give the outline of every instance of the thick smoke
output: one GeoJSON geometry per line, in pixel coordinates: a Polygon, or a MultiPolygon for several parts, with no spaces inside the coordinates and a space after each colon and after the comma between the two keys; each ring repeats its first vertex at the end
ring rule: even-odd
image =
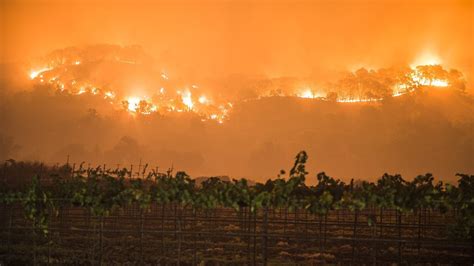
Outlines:
{"type": "Polygon", "coordinates": [[[188,80],[211,77],[224,77],[234,74],[274,77],[291,76],[312,76],[318,80],[340,70],[355,70],[361,67],[380,68],[395,65],[407,65],[426,53],[437,54],[447,67],[460,69],[471,82],[473,71],[473,2],[462,0],[443,0],[435,1],[413,0],[391,1],[289,1],[193,1],[101,0],[97,1],[18,0],[1,2],[0,15],[1,31],[0,54],[2,62],[27,61],[34,57],[44,55],[57,48],[100,43],[112,43],[126,46],[140,44],[161,63],[172,76],[180,76],[188,80]]]}

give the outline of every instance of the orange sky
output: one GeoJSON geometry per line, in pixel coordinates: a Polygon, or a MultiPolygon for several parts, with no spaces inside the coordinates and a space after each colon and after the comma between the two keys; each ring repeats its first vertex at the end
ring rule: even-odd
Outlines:
{"type": "Polygon", "coordinates": [[[269,77],[318,75],[322,72],[360,67],[379,67],[410,63],[421,53],[425,51],[438,55],[446,66],[460,69],[472,80],[473,68],[473,1],[289,1],[285,2],[229,1],[207,1],[203,3],[179,1],[118,1],[0,0],[1,62],[23,60],[69,46],[102,43],[127,45],[138,44],[176,75],[191,77],[217,77],[232,74],[264,75],[269,77]]]}

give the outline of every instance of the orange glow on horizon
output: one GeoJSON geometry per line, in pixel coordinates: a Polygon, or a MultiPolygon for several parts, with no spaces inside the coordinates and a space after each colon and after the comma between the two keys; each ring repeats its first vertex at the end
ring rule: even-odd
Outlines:
{"type": "Polygon", "coordinates": [[[410,66],[413,70],[414,69],[418,66],[428,66],[441,65],[442,63],[441,59],[436,55],[429,52],[424,52],[417,57],[410,66]]]}

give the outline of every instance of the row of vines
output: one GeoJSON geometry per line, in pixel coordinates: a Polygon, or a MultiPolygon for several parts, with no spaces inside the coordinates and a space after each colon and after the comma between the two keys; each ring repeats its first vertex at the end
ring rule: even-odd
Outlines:
{"type": "MultiPolygon", "coordinates": [[[[308,156],[303,150],[296,157],[294,165],[286,178],[282,177],[288,173],[281,171],[279,178],[262,183],[251,184],[245,179],[226,181],[212,177],[198,184],[184,172],[172,173],[171,169],[164,174],[153,170],[146,173],[146,166],[141,177],[127,178],[132,174],[126,169],[82,168],[73,170],[70,175],[53,175],[47,183],[43,177],[35,176],[27,185],[20,187],[12,187],[5,183],[0,190],[0,204],[19,204],[23,207],[26,218],[32,221],[34,227],[44,234],[48,234],[48,220],[59,207],[78,206],[89,209],[92,214],[98,216],[108,216],[113,210],[136,204],[146,213],[152,204],[176,204],[198,210],[222,207],[232,208],[237,211],[248,207],[252,212],[267,208],[281,208],[305,210],[310,213],[322,215],[331,210],[346,209],[353,211],[359,211],[368,208],[393,209],[401,213],[411,213],[421,209],[430,209],[445,213],[453,211],[458,213],[455,224],[446,225],[452,239],[472,239],[474,234],[474,175],[458,174],[458,183],[454,185],[435,181],[431,174],[417,176],[410,182],[397,175],[385,174],[375,182],[346,182],[327,176],[324,172],[317,174],[317,184],[313,186],[305,185],[307,174],[305,167],[308,156]]],[[[369,226],[372,219],[368,219],[369,226]]]]}

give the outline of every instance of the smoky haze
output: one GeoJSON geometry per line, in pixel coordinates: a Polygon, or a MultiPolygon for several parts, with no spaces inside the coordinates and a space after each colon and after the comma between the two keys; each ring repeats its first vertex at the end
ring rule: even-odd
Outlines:
{"type": "Polygon", "coordinates": [[[455,173],[474,173],[474,101],[472,96],[473,56],[473,1],[343,1],[299,2],[206,1],[202,3],[189,2],[135,1],[46,1],[1,1],[0,21],[1,38],[0,119],[0,159],[39,160],[51,163],[64,162],[69,155],[71,162],[105,163],[110,166],[149,163],[162,169],[173,166],[194,176],[225,175],[263,180],[276,177],[280,169],[289,169],[295,154],[304,149],[310,156],[309,171],[323,171],[340,178],[374,179],[386,172],[403,174],[408,178],[429,172],[444,180],[453,180],[455,173]],[[114,88],[125,96],[133,94],[155,94],[160,86],[175,89],[198,84],[205,93],[237,102],[225,123],[203,122],[196,114],[184,112],[169,117],[158,112],[145,116],[134,116],[120,108],[113,108],[103,99],[87,93],[73,96],[29,79],[30,68],[49,55],[77,49],[81,51],[133,49],[133,58],[140,58],[140,64],[100,62],[81,62],[74,76],[114,88]],[[407,66],[432,54],[436,56],[444,67],[461,71],[466,82],[461,89],[434,90],[368,104],[349,104],[291,97],[257,97],[261,90],[287,84],[292,89],[310,86],[316,89],[337,81],[349,71],[407,66]],[[164,82],[159,73],[166,73],[171,80],[164,82]]]}
{"type": "Polygon", "coordinates": [[[230,74],[261,75],[269,77],[292,76],[308,76],[323,77],[327,72],[362,67],[376,68],[402,64],[409,64],[424,52],[437,54],[446,66],[458,68],[471,80],[472,75],[473,1],[289,1],[285,2],[233,1],[126,1],[88,1],[20,0],[16,1],[1,1],[2,61],[28,60],[33,57],[43,55],[57,48],[100,43],[109,43],[123,45],[140,44],[173,75],[179,75],[189,79],[207,77],[226,76],[230,74]]]}

